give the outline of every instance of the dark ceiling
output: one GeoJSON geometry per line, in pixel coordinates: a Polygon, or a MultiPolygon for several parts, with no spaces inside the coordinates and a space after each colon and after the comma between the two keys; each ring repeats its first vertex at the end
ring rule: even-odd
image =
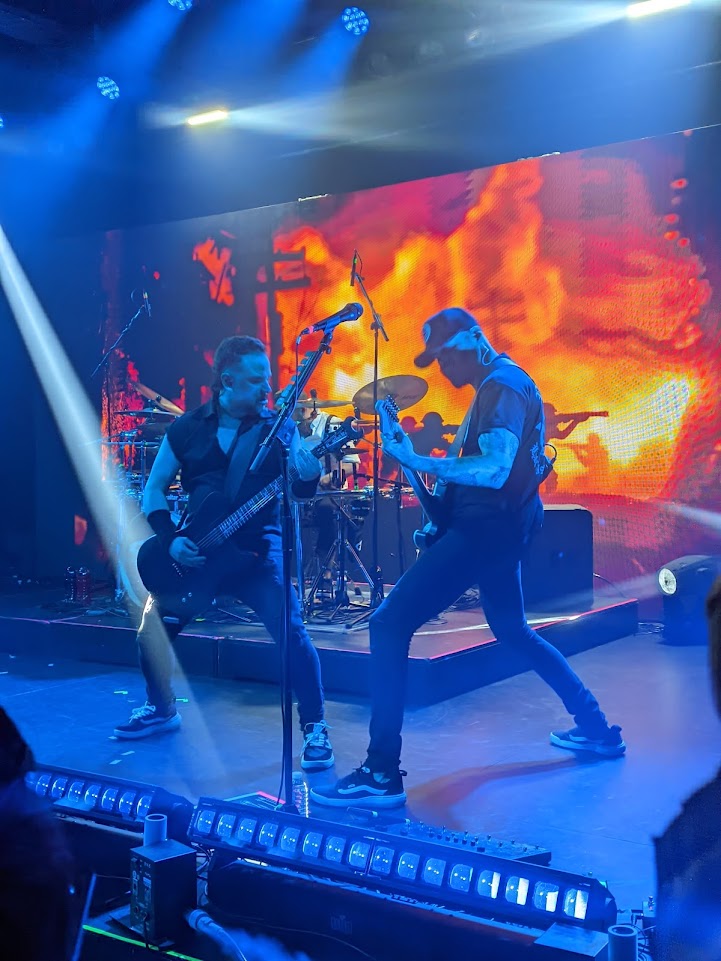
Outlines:
{"type": "Polygon", "coordinates": [[[38,178],[43,180],[42,163],[83,165],[65,205],[64,222],[74,229],[174,218],[281,201],[322,192],[336,192],[538,155],[721,122],[721,45],[719,41],[719,3],[631,23],[622,18],[587,29],[563,29],[563,22],[613,6],[605,0],[529,0],[368,0],[372,26],[328,115],[325,132],[296,123],[292,131],[218,129],[190,141],[186,129],[158,130],[147,127],[145,106],[149,103],[252,105],[269,100],[284,69],[316,42],[343,5],[333,0],[309,0],[273,64],[250,79],[244,72],[243,46],[231,37],[210,61],[197,57],[198,39],[208,34],[225,8],[252,0],[200,0],[184,18],[142,96],[118,101],[107,115],[102,138],[86,156],[76,153],[72,129],[51,144],[32,134],[37,118],[55,115],[82,85],[93,83],[86,64],[117,25],[145,0],[0,0],[0,116],[7,117],[0,144],[0,176],[27,177],[27,153],[38,154],[38,178]]]}

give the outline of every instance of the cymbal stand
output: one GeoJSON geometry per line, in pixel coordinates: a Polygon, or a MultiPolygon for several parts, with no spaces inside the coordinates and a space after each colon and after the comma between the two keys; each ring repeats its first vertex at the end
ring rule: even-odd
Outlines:
{"type": "MultiPolygon", "coordinates": [[[[379,518],[378,513],[379,479],[379,417],[376,407],[378,400],[379,358],[379,333],[389,343],[389,338],[378,313],[366,288],[364,279],[360,271],[356,269],[356,259],[354,255],[351,280],[351,287],[356,281],[369,307],[374,320],[371,326],[374,336],[373,403],[374,410],[373,451],[373,500],[372,545],[372,572],[373,580],[369,605],[368,609],[352,622],[352,627],[369,618],[374,610],[381,604],[384,598],[384,580],[379,561],[379,518]]],[[[358,259],[363,270],[363,263],[359,254],[358,259]]]]}
{"type": "Polygon", "coordinates": [[[333,621],[342,609],[357,606],[351,602],[346,589],[346,568],[348,554],[352,558],[372,592],[375,580],[365,566],[355,546],[348,538],[348,526],[351,521],[342,502],[332,501],[336,512],[336,536],[334,542],[327,552],[309,589],[306,602],[309,612],[312,612],[316,594],[327,570],[332,573],[332,560],[336,558],[336,570],[334,596],[335,608],[329,619],[333,621]]]}

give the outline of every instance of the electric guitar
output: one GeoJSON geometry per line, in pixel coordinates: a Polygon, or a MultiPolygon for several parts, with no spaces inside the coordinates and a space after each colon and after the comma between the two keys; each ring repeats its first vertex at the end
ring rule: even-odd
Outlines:
{"type": "MultiPolygon", "coordinates": [[[[137,569],[144,586],[158,601],[164,615],[191,619],[211,606],[221,579],[231,565],[234,570],[250,570],[257,561],[257,554],[241,550],[230,538],[282,492],[282,480],[279,476],[235,510],[223,493],[211,493],[202,502],[187,524],[178,528],[177,533],[192,540],[206,559],[204,567],[192,568],[176,562],[156,536],[152,536],[140,546],[137,558],[137,569]]],[[[362,432],[353,427],[353,417],[349,417],[325,439],[310,451],[319,459],[362,437],[362,432]]],[[[289,473],[289,481],[297,481],[299,474],[292,467],[289,473]]]]}
{"type": "MultiPolygon", "coordinates": [[[[432,546],[445,532],[446,524],[442,497],[430,491],[417,471],[404,466],[403,470],[427,518],[427,522],[423,528],[414,532],[413,539],[416,549],[425,550],[432,546]]],[[[388,395],[384,400],[379,400],[375,406],[379,417],[381,432],[395,436],[399,430],[398,408],[392,396],[388,395]]]]}

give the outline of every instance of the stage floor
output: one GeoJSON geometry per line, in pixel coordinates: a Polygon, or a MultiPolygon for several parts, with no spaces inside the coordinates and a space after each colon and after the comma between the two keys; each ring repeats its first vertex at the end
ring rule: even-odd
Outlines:
{"type": "MultiPolygon", "coordinates": [[[[19,594],[0,596],[0,651],[12,654],[31,654],[50,659],[57,650],[72,659],[131,667],[137,663],[134,635],[137,622],[122,609],[112,612],[110,598],[96,598],[88,609],[64,604],[57,592],[44,595],[19,594]]],[[[414,636],[409,661],[407,701],[412,707],[435,703],[515,674],[528,666],[519,662],[512,649],[496,641],[479,607],[468,610],[450,610],[421,627],[414,636]]],[[[220,599],[221,609],[189,624],[173,644],[182,670],[189,675],[274,684],[279,675],[278,650],[263,628],[245,608],[230,599],[220,599]]],[[[357,621],[369,608],[360,606],[332,621],[322,612],[308,619],[308,630],[320,656],[325,691],[336,695],[367,696],[370,658],[367,618],[357,621]]],[[[636,632],[638,621],[638,602],[607,593],[597,593],[592,608],[568,613],[528,612],[529,622],[567,656],[636,632]]]]}
{"type": "MultiPolygon", "coordinates": [[[[621,724],[628,747],[627,757],[612,761],[583,761],[548,744],[549,730],[569,723],[558,700],[533,673],[520,674],[437,704],[408,710],[403,755],[409,799],[407,817],[551,848],[553,866],[595,874],[607,881],[621,908],[637,907],[655,889],[652,837],[663,830],[687,795],[712,775],[718,764],[718,722],[711,704],[704,637],[695,645],[677,648],[665,645],[657,634],[636,634],[572,656],[572,666],[595,691],[611,722],[621,724]]],[[[40,761],[160,785],[194,799],[202,794],[228,797],[256,790],[278,793],[281,735],[277,687],[268,685],[189,676],[178,680],[182,731],[139,742],[117,742],[110,732],[145,695],[136,669],[69,660],[59,650],[43,659],[0,653],[0,700],[22,729],[40,761]]],[[[336,770],[310,776],[314,783],[326,783],[362,761],[366,744],[367,707],[364,700],[329,698],[327,710],[337,761],[336,770]]]]}

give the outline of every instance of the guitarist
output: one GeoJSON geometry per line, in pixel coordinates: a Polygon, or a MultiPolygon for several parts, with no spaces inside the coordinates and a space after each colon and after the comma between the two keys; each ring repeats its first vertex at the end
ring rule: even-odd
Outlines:
{"type": "Polygon", "coordinates": [[[506,355],[496,352],[471,314],[460,308],[448,308],[430,318],[423,328],[426,349],[414,361],[419,368],[436,362],[453,387],[473,386],[477,392],[459,432],[461,444],[445,458],[419,456],[400,427],[382,437],[384,450],[413,472],[432,473],[447,486],[441,509],[445,512],[442,535],[402,577],[370,619],[371,677],[370,749],[362,766],[330,787],[311,790],[315,802],[333,806],[391,807],[406,802],[400,762],[408,652],[414,631],[446,608],[474,583],[480,586],[486,618],[497,640],[508,645],[552,687],[576,722],[573,729],[551,733],[552,745],[614,758],[626,751],[618,726],[610,727],[593,694],[584,686],[561,653],[530,628],[525,617],[520,574],[521,555],[544,515],[537,488],[552,466],[544,452],[544,422],[541,395],[530,377],[506,355]]]}
{"type": "MultiPolygon", "coordinates": [[[[248,465],[275,416],[266,406],[270,390],[270,367],[264,344],[252,336],[232,336],[222,341],[214,354],[212,400],[175,420],[169,427],[152,468],[144,493],[143,508],[152,529],[176,563],[191,569],[204,567],[205,559],[197,545],[187,537],[177,534],[167,505],[166,492],[180,470],[183,487],[189,493],[189,512],[194,512],[210,492],[224,493],[229,468],[237,463],[248,465]]],[[[280,639],[283,600],[280,507],[276,497],[234,536],[234,543],[249,556],[255,555],[252,564],[226,571],[217,592],[232,591],[253,608],[274,640],[280,639]]],[[[121,724],[113,731],[118,738],[141,738],[180,727],[171,680],[174,664],[171,643],[188,621],[163,614],[162,599],[150,595],[137,637],[140,665],[146,682],[147,704],[133,711],[127,724],[121,724]]],[[[294,592],[290,644],[299,718],[304,737],[301,764],[305,770],[318,770],[332,766],[333,755],[324,720],[324,704],[318,656],[303,624],[294,592]]],[[[296,426],[291,425],[289,466],[297,471],[299,478],[293,486],[294,497],[313,497],[320,474],[320,462],[301,445],[296,426]]],[[[244,502],[281,473],[281,453],[275,444],[258,473],[240,472],[241,486],[235,502],[244,502]]]]}

